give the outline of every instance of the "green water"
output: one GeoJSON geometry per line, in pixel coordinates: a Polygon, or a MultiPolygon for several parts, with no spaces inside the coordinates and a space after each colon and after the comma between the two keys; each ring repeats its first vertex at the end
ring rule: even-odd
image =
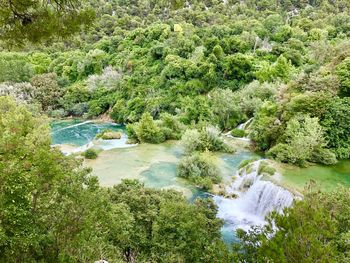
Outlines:
{"type": "MultiPolygon", "coordinates": [[[[176,168],[179,160],[183,154],[183,150],[181,144],[177,141],[169,141],[161,144],[142,144],[135,147],[114,149],[102,152],[96,160],[87,160],[85,164],[93,168],[93,174],[99,178],[101,185],[105,186],[109,186],[120,183],[122,179],[137,179],[145,183],[146,186],[161,189],[174,189],[183,192],[186,197],[191,198],[195,195],[198,195],[198,191],[184,180],[176,176],[176,168]]],[[[246,158],[250,158],[253,154],[248,152],[241,152],[234,154],[228,154],[218,155],[218,160],[224,179],[231,178],[241,161],[246,158]]]]}
{"type": "MultiPolygon", "coordinates": [[[[191,186],[186,182],[176,177],[176,167],[177,163],[183,154],[183,150],[179,142],[168,142],[156,145],[150,144],[143,144],[133,147],[125,148],[126,135],[124,134],[122,140],[112,142],[108,141],[98,142],[94,144],[104,149],[96,160],[87,160],[85,164],[93,168],[93,174],[99,178],[101,185],[106,186],[110,186],[120,183],[122,179],[137,179],[145,183],[146,186],[162,189],[167,189],[172,188],[180,191],[190,198],[194,196],[198,195],[198,191],[191,186]],[[103,145],[106,143],[110,145],[103,145]]],[[[307,168],[301,168],[283,165],[280,171],[283,175],[279,180],[281,185],[302,192],[306,184],[311,181],[316,182],[321,189],[328,191],[333,189],[338,185],[342,185],[350,187],[350,161],[340,161],[337,165],[331,166],[314,165],[307,168]]],[[[52,136],[53,144],[68,144],[78,146],[86,145],[92,141],[97,134],[104,129],[108,129],[117,130],[125,133],[125,127],[111,123],[82,122],[81,120],[72,120],[68,121],[59,121],[52,123],[52,136]]],[[[238,168],[241,161],[257,155],[246,150],[231,154],[217,154],[218,162],[223,178],[223,182],[228,184],[238,168]]]]}
{"type": "Polygon", "coordinates": [[[142,144],[135,147],[127,148],[118,148],[102,152],[96,160],[86,160],[86,165],[87,165],[93,168],[93,174],[99,178],[101,185],[106,186],[111,186],[120,183],[124,179],[137,179],[145,183],[146,186],[163,189],[166,188],[172,188],[183,192],[186,196],[190,196],[193,190],[187,184],[176,177],[176,164],[181,156],[182,154],[182,150],[178,143],[170,141],[162,144],[142,144]]]}
{"type": "MultiPolygon", "coordinates": [[[[141,181],[148,187],[159,189],[173,189],[182,192],[187,199],[191,202],[197,198],[206,198],[209,194],[195,188],[186,181],[176,176],[177,172],[177,164],[183,155],[183,149],[179,141],[170,141],[160,144],[142,144],[132,147],[126,145],[127,136],[126,138],[124,127],[109,123],[104,123],[82,122],[77,120],[67,121],[56,122],[52,124],[52,136],[53,144],[72,145],[78,148],[93,142],[94,146],[100,147],[101,151],[98,158],[94,160],[85,160],[85,165],[91,167],[93,170],[92,174],[98,177],[101,185],[109,187],[119,183],[124,179],[136,179],[141,181]],[[109,129],[118,130],[124,133],[121,140],[107,141],[94,141],[95,135],[104,129],[109,129]]],[[[321,189],[326,190],[334,189],[339,184],[350,187],[350,161],[343,161],[334,166],[325,166],[317,165],[306,168],[300,168],[289,166],[282,166],[280,172],[284,175],[279,178],[279,183],[283,186],[302,192],[306,183],[312,180],[318,184],[321,189]]],[[[233,154],[216,154],[218,165],[223,178],[223,184],[228,185],[232,182],[231,178],[235,175],[239,165],[243,160],[258,156],[246,150],[242,149],[233,154]]],[[[239,241],[236,237],[231,224],[226,222],[221,231],[223,239],[229,244],[239,241]]]]}
{"type": "Polygon", "coordinates": [[[73,120],[69,120],[51,122],[52,138],[52,144],[68,144],[78,146],[82,146],[89,143],[94,139],[97,134],[106,129],[110,129],[115,131],[119,131],[123,132],[125,130],[123,126],[111,123],[105,122],[100,122],[82,121],[78,119],[73,120]]]}
{"type": "Polygon", "coordinates": [[[281,170],[283,175],[281,179],[281,183],[289,187],[292,187],[301,192],[307,184],[311,182],[316,183],[316,186],[325,191],[330,191],[335,189],[338,185],[342,185],[346,187],[350,187],[350,161],[349,160],[345,161],[340,161],[335,165],[331,166],[315,165],[305,168],[292,167],[288,166],[283,166],[281,170]]]}
{"type": "MultiPolygon", "coordinates": [[[[159,189],[174,189],[181,192],[190,199],[203,194],[187,182],[176,176],[176,169],[178,161],[183,155],[183,149],[179,141],[170,141],[160,144],[141,144],[134,147],[117,147],[102,151],[97,159],[93,160],[86,160],[84,164],[94,169],[92,174],[98,177],[102,186],[111,186],[119,183],[124,179],[138,179],[147,186],[159,189]]],[[[124,127],[109,123],[103,123],[85,122],[78,120],[71,120],[69,121],[59,121],[52,123],[52,139],[54,144],[81,146],[92,142],[98,132],[104,129],[109,129],[118,130],[125,133],[124,127]]],[[[242,151],[234,154],[216,154],[218,162],[224,181],[229,183],[232,177],[235,173],[241,161],[255,155],[247,151],[242,151]]],[[[104,143],[112,143],[108,141],[104,142],[94,142],[96,146],[100,146],[104,143]]]]}

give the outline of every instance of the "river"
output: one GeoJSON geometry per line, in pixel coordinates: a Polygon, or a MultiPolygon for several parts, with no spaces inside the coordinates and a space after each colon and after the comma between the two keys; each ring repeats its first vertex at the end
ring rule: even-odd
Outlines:
{"type": "MultiPolygon", "coordinates": [[[[147,186],[159,189],[174,189],[181,192],[191,201],[200,196],[207,196],[207,194],[197,189],[184,180],[176,176],[176,169],[177,163],[183,154],[183,150],[179,141],[170,141],[160,144],[151,144],[129,145],[125,133],[125,127],[113,123],[72,120],[70,121],[59,121],[52,123],[52,140],[54,145],[59,145],[65,154],[76,153],[91,147],[96,147],[103,149],[96,160],[86,160],[85,164],[93,169],[92,174],[98,177],[101,185],[107,187],[120,183],[122,179],[138,179],[147,186]],[[94,140],[95,135],[105,129],[110,129],[122,132],[124,136],[119,140],[94,140]]],[[[257,175],[258,160],[249,172],[241,171],[237,176],[238,166],[244,160],[259,156],[243,148],[239,148],[234,154],[217,154],[217,160],[223,179],[223,183],[226,187],[226,192],[234,191],[238,198],[231,199],[220,196],[212,196],[218,207],[218,217],[222,218],[225,222],[222,232],[224,240],[229,243],[236,241],[234,234],[236,228],[248,228],[253,225],[263,224],[265,215],[272,210],[281,210],[292,203],[293,195],[282,187],[301,192],[306,183],[311,181],[318,184],[321,189],[328,190],[334,189],[338,184],[350,187],[350,161],[343,161],[334,166],[326,166],[316,165],[306,168],[298,168],[291,166],[281,165],[278,170],[282,175],[278,177],[278,186],[262,177],[257,175]],[[243,184],[249,186],[241,190],[243,184]]]]}

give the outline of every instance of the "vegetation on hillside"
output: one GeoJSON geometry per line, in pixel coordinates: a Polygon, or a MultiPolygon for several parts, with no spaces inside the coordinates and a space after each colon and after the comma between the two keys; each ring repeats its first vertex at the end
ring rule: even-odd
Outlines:
{"type": "MultiPolygon", "coordinates": [[[[78,159],[64,155],[52,146],[47,117],[94,117],[107,113],[115,122],[127,124],[129,138],[136,142],[159,143],[169,139],[182,139],[187,154],[179,164],[179,175],[206,189],[219,180],[218,171],[210,151],[231,151],[219,135],[221,131],[233,130],[240,123],[253,118],[248,131],[255,148],[280,161],[303,166],[313,163],[334,164],[337,160],[350,158],[350,2],[346,0],[204,0],[178,0],[166,1],[144,0],[35,1],[3,0],[0,10],[0,262],[92,262],[103,259],[114,262],[350,262],[349,243],[350,224],[349,189],[339,189],[332,193],[311,192],[281,214],[273,213],[268,216],[268,225],[238,232],[241,242],[229,249],[222,241],[220,232],[223,222],[216,218],[217,209],[210,197],[190,203],[176,191],[149,189],[139,182],[127,180],[109,189],[103,188],[78,159]],[[10,45],[23,46],[9,50],[10,45]],[[84,25],[91,27],[79,31],[84,25]],[[79,30],[77,35],[66,37],[79,30]]],[[[273,174],[274,170],[263,165],[259,167],[261,173],[273,174]]]]}
{"type": "Polygon", "coordinates": [[[108,112],[117,123],[134,123],[141,121],[134,133],[137,141],[157,143],[169,139],[181,138],[180,126],[206,123],[219,127],[222,131],[232,129],[249,118],[254,117],[250,135],[257,149],[268,152],[278,160],[306,166],[308,162],[333,163],[338,159],[349,158],[350,144],[348,113],[349,109],[350,44],[348,39],[350,21],[348,1],[277,1],[272,0],[220,1],[213,0],[203,1],[117,1],[92,0],[82,6],[82,10],[95,9],[97,17],[91,28],[64,42],[57,40],[51,45],[43,44],[35,49],[28,43],[24,52],[0,52],[0,94],[12,95],[18,100],[37,105],[45,112],[53,117],[76,116],[92,117],[108,112]],[[308,149],[314,153],[295,158],[297,145],[291,132],[297,136],[312,129],[311,125],[318,126],[319,143],[308,141],[308,149]],[[162,129],[159,124],[148,128],[148,132],[143,132],[142,122],[151,124],[150,119],[159,120],[163,114],[181,123],[162,129]],[[300,125],[294,125],[297,119],[300,125]]]}

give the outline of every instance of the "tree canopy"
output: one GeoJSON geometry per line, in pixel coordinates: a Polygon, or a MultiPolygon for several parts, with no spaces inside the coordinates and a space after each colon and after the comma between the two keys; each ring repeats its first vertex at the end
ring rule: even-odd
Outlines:
{"type": "Polygon", "coordinates": [[[43,40],[47,40],[55,36],[66,37],[79,31],[82,25],[90,25],[94,17],[93,11],[83,7],[83,2],[79,0],[66,0],[46,1],[35,0],[31,1],[13,0],[1,0],[0,5],[0,36],[2,40],[14,45],[24,44],[26,40],[34,43],[43,40]]]}

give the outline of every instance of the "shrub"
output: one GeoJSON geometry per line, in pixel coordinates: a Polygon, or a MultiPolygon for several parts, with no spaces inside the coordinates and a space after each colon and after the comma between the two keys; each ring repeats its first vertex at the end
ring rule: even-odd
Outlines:
{"type": "Polygon", "coordinates": [[[216,127],[208,126],[199,131],[197,129],[187,130],[182,137],[182,143],[184,146],[186,152],[189,153],[196,151],[203,151],[205,150],[217,152],[231,152],[234,150],[230,146],[225,143],[223,139],[220,135],[220,133],[216,127]]]}
{"type": "Polygon", "coordinates": [[[160,143],[165,141],[165,137],[161,130],[153,119],[149,112],[145,112],[142,116],[140,121],[136,124],[135,123],[134,129],[137,136],[137,138],[140,142],[153,143],[160,143]]]}
{"type": "Polygon", "coordinates": [[[98,134],[97,133],[96,138],[99,138],[104,140],[121,139],[122,135],[122,133],[117,131],[114,131],[110,129],[105,129],[107,130],[104,130],[98,134]]]}
{"type": "Polygon", "coordinates": [[[179,163],[177,171],[177,176],[187,179],[195,184],[199,187],[205,189],[211,189],[213,183],[218,183],[221,181],[220,172],[213,158],[213,156],[208,153],[195,153],[191,155],[184,157],[179,163]]]}
{"type": "Polygon", "coordinates": [[[202,148],[202,143],[200,138],[200,134],[198,130],[196,129],[188,129],[184,134],[182,137],[182,138],[181,142],[184,147],[186,152],[189,153],[193,152],[202,148]]]}
{"type": "Polygon", "coordinates": [[[33,67],[29,62],[26,54],[21,53],[7,52],[0,52],[0,82],[4,82],[8,81],[15,82],[24,82],[29,80],[33,75],[33,67]]]}
{"type": "Polygon", "coordinates": [[[168,113],[162,113],[160,117],[161,122],[160,123],[161,128],[162,132],[167,140],[179,140],[181,137],[184,129],[184,125],[179,121],[177,117],[172,115],[168,113]]]}
{"type": "Polygon", "coordinates": [[[326,144],[324,137],[324,133],[323,129],[318,122],[318,118],[312,118],[308,116],[298,116],[293,118],[287,123],[287,127],[283,136],[283,141],[279,143],[269,150],[268,155],[278,160],[278,161],[295,164],[301,166],[305,166],[309,162],[320,162],[335,163],[336,161],[335,155],[325,148],[326,144]]]}
{"type": "Polygon", "coordinates": [[[13,83],[15,84],[5,82],[4,83],[0,83],[0,96],[10,96],[14,98],[17,102],[24,103],[33,103],[34,94],[33,90],[33,86],[29,83],[25,82],[19,83],[13,83]]]}
{"type": "Polygon", "coordinates": [[[49,108],[48,113],[48,115],[53,118],[59,119],[63,118],[67,116],[67,112],[63,109],[50,110],[49,108]]]}
{"type": "Polygon", "coordinates": [[[269,164],[267,162],[263,161],[261,162],[260,162],[258,170],[258,175],[265,174],[274,175],[276,171],[277,170],[273,167],[269,166],[269,164]]]}
{"type": "Polygon", "coordinates": [[[93,91],[99,88],[103,87],[109,89],[115,88],[118,84],[121,77],[121,74],[110,66],[109,66],[102,70],[103,71],[101,75],[90,75],[86,81],[88,89],[91,91],[93,91]]]}
{"type": "Polygon", "coordinates": [[[226,144],[220,134],[219,130],[215,127],[211,126],[208,126],[201,130],[201,138],[203,146],[203,150],[206,150],[218,152],[232,152],[233,150],[230,146],[226,144]]]}
{"type": "Polygon", "coordinates": [[[90,98],[90,93],[85,85],[84,85],[80,82],[79,82],[66,88],[65,87],[63,99],[61,101],[62,106],[72,115],[79,116],[81,116],[88,111],[88,102],[90,98]]]}
{"type": "Polygon", "coordinates": [[[240,129],[234,129],[231,131],[231,135],[235,137],[239,137],[240,138],[245,136],[246,134],[244,130],[240,129]]]}
{"type": "Polygon", "coordinates": [[[332,99],[334,100],[328,104],[326,112],[321,121],[321,125],[324,127],[326,139],[328,143],[327,145],[336,155],[340,159],[346,159],[350,158],[350,97],[341,98],[332,99]]]}
{"type": "Polygon", "coordinates": [[[72,108],[70,110],[70,114],[74,116],[82,116],[86,113],[88,112],[88,108],[89,108],[87,103],[79,103],[72,106],[72,108]]]}
{"type": "Polygon", "coordinates": [[[82,157],[83,156],[87,159],[96,159],[98,156],[98,154],[96,150],[94,149],[87,149],[86,151],[82,153],[82,157]]]}
{"type": "Polygon", "coordinates": [[[60,99],[63,94],[63,90],[59,86],[57,82],[57,78],[56,74],[52,73],[45,74],[39,75],[34,76],[31,80],[31,85],[33,86],[34,94],[34,99],[40,103],[44,112],[50,108],[54,109],[60,106],[60,99]]]}
{"type": "Polygon", "coordinates": [[[136,133],[135,128],[135,124],[130,124],[126,125],[126,132],[128,136],[128,142],[130,143],[134,143],[138,142],[137,134],[136,133]]]}

